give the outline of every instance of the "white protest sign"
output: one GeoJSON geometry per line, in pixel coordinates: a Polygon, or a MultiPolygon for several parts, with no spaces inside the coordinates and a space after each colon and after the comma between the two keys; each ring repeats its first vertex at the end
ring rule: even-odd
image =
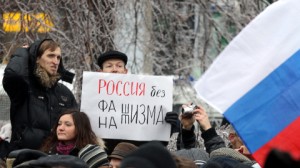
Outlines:
{"type": "Polygon", "coordinates": [[[94,72],[83,72],[83,79],[81,105],[81,111],[85,112],[89,116],[94,132],[102,138],[113,139],[122,139],[144,141],[156,140],[163,141],[169,141],[170,135],[170,124],[166,123],[164,119],[167,112],[172,111],[173,95],[173,78],[170,76],[149,76],[143,75],[121,74],[94,72]]]}

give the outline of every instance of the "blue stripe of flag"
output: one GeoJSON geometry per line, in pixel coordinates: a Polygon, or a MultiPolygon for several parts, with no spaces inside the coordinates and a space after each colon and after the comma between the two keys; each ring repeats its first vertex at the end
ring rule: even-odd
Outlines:
{"type": "Polygon", "coordinates": [[[300,50],[299,50],[276,69],[261,82],[247,93],[227,110],[225,111],[224,115],[232,124],[249,149],[252,154],[279,133],[300,115],[300,50]]]}

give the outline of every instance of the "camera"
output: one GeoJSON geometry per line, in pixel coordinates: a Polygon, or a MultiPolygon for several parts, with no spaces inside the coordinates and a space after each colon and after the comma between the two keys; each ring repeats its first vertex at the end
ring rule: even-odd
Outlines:
{"type": "Polygon", "coordinates": [[[182,108],[182,113],[188,113],[188,112],[192,113],[197,107],[196,105],[192,104],[186,107],[182,108]]]}

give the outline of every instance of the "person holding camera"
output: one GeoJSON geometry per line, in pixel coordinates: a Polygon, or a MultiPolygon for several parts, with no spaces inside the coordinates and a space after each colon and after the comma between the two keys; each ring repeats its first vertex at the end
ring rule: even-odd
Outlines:
{"type": "MultiPolygon", "coordinates": [[[[182,114],[181,118],[182,128],[187,132],[191,134],[191,136],[186,136],[186,138],[188,137],[193,144],[192,139],[196,140],[195,135],[190,131],[194,131],[194,126],[193,124],[196,120],[200,125],[200,127],[202,132],[201,136],[204,140],[204,144],[208,153],[210,153],[215,150],[221,148],[226,147],[224,140],[217,134],[216,130],[212,127],[208,116],[206,112],[203,107],[199,106],[193,106],[193,110],[191,110],[187,113],[192,113],[190,114],[185,114],[186,112],[182,114]]],[[[248,150],[245,146],[242,141],[234,130],[232,126],[231,127],[228,138],[231,144],[231,148],[236,150],[240,152],[251,159],[254,159],[251,157],[246,155],[250,155],[249,151],[248,150]]],[[[185,144],[188,145],[192,145],[190,144],[185,144]]]]}
{"type": "Polygon", "coordinates": [[[183,105],[183,112],[179,118],[182,126],[182,136],[181,140],[182,140],[185,148],[194,148],[196,143],[196,139],[194,131],[195,128],[194,123],[196,120],[198,124],[199,123],[201,131],[201,136],[203,139],[206,152],[210,155],[210,159],[205,163],[204,162],[203,167],[207,166],[208,167],[212,164],[217,163],[223,165],[218,159],[224,160],[222,161],[229,162],[231,158],[233,163],[239,165],[243,165],[244,167],[248,167],[256,162],[251,160],[242,154],[235,150],[231,148],[226,147],[225,142],[217,133],[215,129],[210,122],[209,117],[204,108],[200,106],[190,105],[183,105]]]}
{"type": "Polygon", "coordinates": [[[207,152],[209,153],[214,150],[223,147],[225,147],[225,143],[223,139],[216,133],[216,131],[211,125],[208,115],[203,107],[191,104],[189,105],[184,105],[182,106],[183,110],[181,116],[180,114],[179,118],[181,125],[181,130],[178,136],[177,145],[177,150],[185,148],[187,149],[196,147],[196,137],[194,132],[195,130],[194,122],[197,121],[199,124],[202,132],[201,136],[204,140],[204,144],[207,152]]]}

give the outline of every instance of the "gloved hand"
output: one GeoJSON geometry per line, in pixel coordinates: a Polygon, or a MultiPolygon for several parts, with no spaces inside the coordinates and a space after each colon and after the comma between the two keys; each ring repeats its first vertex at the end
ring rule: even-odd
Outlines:
{"type": "Polygon", "coordinates": [[[178,114],[179,113],[175,112],[170,111],[172,112],[167,112],[165,118],[165,120],[166,122],[171,124],[172,125],[177,125],[178,120],[179,121],[178,114]]]}
{"type": "Polygon", "coordinates": [[[178,114],[179,113],[175,112],[170,111],[172,112],[167,112],[165,117],[165,121],[170,124],[171,124],[171,134],[175,132],[179,132],[180,124],[179,117],[178,119],[178,114]]]}
{"type": "Polygon", "coordinates": [[[62,59],[61,59],[58,69],[58,74],[59,72],[61,76],[61,80],[68,82],[68,83],[72,84],[74,76],[75,76],[75,74],[69,71],[64,68],[62,59]]]}

